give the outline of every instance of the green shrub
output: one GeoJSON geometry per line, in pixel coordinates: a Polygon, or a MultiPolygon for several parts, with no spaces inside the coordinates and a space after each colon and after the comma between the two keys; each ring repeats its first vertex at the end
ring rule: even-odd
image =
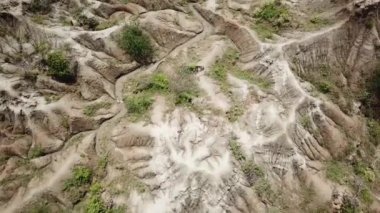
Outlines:
{"type": "Polygon", "coordinates": [[[177,105],[186,105],[192,103],[192,102],[197,96],[198,95],[191,91],[183,91],[185,92],[181,92],[178,94],[177,95],[175,103],[177,105]]]}
{"type": "Polygon", "coordinates": [[[83,166],[76,166],[73,170],[73,174],[71,178],[65,181],[64,185],[64,189],[66,190],[75,187],[79,187],[90,183],[92,179],[92,171],[90,168],[83,166]]]}
{"type": "Polygon", "coordinates": [[[51,0],[32,0],[28,6],[27,4],[27,11],[34,13],[40,13],[45,14],[50,12],[51,10],[51,3],[55,1],[51,0]]]}
{"type": "Polygon", "coordinates": [[[366,189],[361,190],[359,196],[360,194],[360,198],[364,203],[368,204],[371,204],[373,201],[373,197],[371,192],[368,188],[364,188],[366,189]]]}
{"type": "Polygon", "coordinates": [[[140,63],[145,64],[149,63],[152,61],[154,52],[153,47],[150,40],[148,36],[144,34],[142,30],[136,25],[131,25],[124,28],[121,34],[121,36],[119,40],[119,44],[121,48],[125,50],[128,54],[130,54],[133,59],[140,63]]]}
{"type": "Polygon", "coordinates": [[[244,113],[244,109],[239,105],[234,105],[236,106],[233,106],[230,110],[226,112],[228,120],[231,122],[234,122],[238,120],[244,113]]]}
{"type": "Polygon", "coordinates": [[[48,53],[47,62],[48,70],[50,75],[51,75],[57,80],[64,82],[71,82],[75,81],[76,77],[76,74],[72,71],[70,69],[70,64],[67,58],[64,53],[60,51],[56,51],[49,54],[48,53]]]}
{"type": "Polygon", "coordinates": [[[153,103],[153,102],[152,98],[147,95],[143,94],[138,94],[133,96],[125,98],[124,101],[129,113],[138,116],[143,114],[149,110],[153,103]]]}
{"type": "Polygon", "coordinates": [[[86,204],[85,212],[88,213],[104,213],[108,212],[104,202],[103,201],[101,197],[101,193],[103,189],[101,185],[98,183],[96,183],[92,185],[90,189],[90,196],[86,204]]]}
{"type": "Polygon", "coordinates": [[[214,65],[211,71],[211,78],[212,76],[215,80],[219,81],[224,82],[227,80],[227,71],[226,67],[222,64],[217,62],[218,63],[214,65]]]}
{"type": "Polygon", "coordinates": [[[338,183],[343,184],[344,184],[348,177],[347,178],[348,174],[347,169],[343,163],[332,161],[327,164],[326,173],[326,177],[331,180],[338,183]]]}
{"type": "Polygon", "coordinates": [[[43,150],[41,146],[34,146],[29,152],[29,158],[36,158],[41,156],[44,155],[44,154],[43,150]]]}
{"type": "Polygon", "coordinates": [[[256,18],[258,23],[263,23],[267,24],[272,27],[276,28],[276,30],[284,26],[288,23],[290,22],[291,17],[290,13],[285,5],[282,4],[280,0],[277,0],[267,3],[263,6],[254,14],[254,18],[256,18]]]}
{"type": "Polygon", "coordinates": [[[270,183],[267,179],[263,178],[259,180],[258,180],[254,187],[257,194],[259,198],[263,201],[267,202],[274,203],[277,197],[276,198],[276,194],[271,187],[270,183]]]}
{"type": "Polygon", "coordinates": [[[169,88],[169,81],[168,77],[164,74],[162,73],[158,73],[153,76],[151,81],[149,85],[149,88],[154,91],[167,91],[169,88]]]}
{"type": "Polygon", "coordinates": [[[236,160],[242,162],[246,160],[246,158],[241,149],[241,147],[239,143],[235,140],[231,140],[229,143],[230,151],[231,149],[232,154],[236,160]]]}
{"type": "Polygon", "coordinates": [[[254,160],[246,160],[241,164],[241,168],[247,179],[249,184],[252,185],[254,185],[256,181],[264,177],[264,175],[265,175],[263,170],[252,161],[254,160]]]}
{"type": "Polygon", "coordinates": [[[326,94],[326,93],[330,93],[331,91],[331,85],[327,82],[322,81],[324,82],[319,82],[317,86],[318,86],[318,90],[323,93],[326,94]]]}

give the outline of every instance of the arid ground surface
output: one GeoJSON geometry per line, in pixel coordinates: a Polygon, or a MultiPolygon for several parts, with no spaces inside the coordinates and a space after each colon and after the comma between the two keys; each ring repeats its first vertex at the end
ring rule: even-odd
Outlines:
{"type": "Polygon", "coordinates": [[[91,213],[128,212],[135,213],[186,212],[380,212],[380,7],[379,0],[203,0],[0,0],[0,213],[86,212],[91,213]]]}

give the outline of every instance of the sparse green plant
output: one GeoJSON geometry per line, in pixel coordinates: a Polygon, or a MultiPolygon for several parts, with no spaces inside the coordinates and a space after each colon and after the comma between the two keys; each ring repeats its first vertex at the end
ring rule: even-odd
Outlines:
{"type": "Polygon", "coordinates": [[[347,167],[343,163],[336,161],[332,161],[327,163],[326,172],[326,177],[331,180],[338,183],[343,184],[347,181],[348,175],[349,173],[347,167]]]}
{"type": "Polygon", "coordinates": [[[51,10],[51,6],[52,0],[32,0],[27,6],[27,11],[34,13],[38,13],[45,14],[50,12],[51,10]]]}
{"type": "Polygon", "coordinates": [[[361,200],[366,204],[367,204],[367,205],[372,203],[373,201],[373,197],[371,191],[367,188],[363,188],[365,189],[361,190],[359,195],[361,200]]]}
{"type": "Polygon", "coordinates": [[[29,158],[36,158],[41,156],[44,155],[44,152],[41,146],[37,145],[33,147],[32,147],[29,152],[29,158]]]}
{"type": "Polygon", "coordinates": [[[127,108],[129,113],[133,115],[135,117],[140,117],[148,111],[151,107],[153,103],[153,99],[149,96],[145,94],[135,94],[137,95],[132,95],[134,96],[124,98],[124,102],[127,108]]]}
{"type": "Polygon", "coordinates": [[[96,103],[89,105],[84,108],[83,113],[87,116],[91,117],[95,115],[100,109],[109,109],[112,105],[111,103],[107,102],[99,102],[97,103],[96,103]]]}
{"type": "Polygon", "coordinates": [[[71,82],[75,81],[76,77],[76,74],[71,70],[70,69],[70,65],[69,61],[64,53],[60,51],[56,51],[49,54],[48,55],[46,61],[48,68],[49,74],[51,75],[56,79],[63,82],[71,82]]]}
{"type": "Polygon", "coordinates": [[[211,70],[211,78],[212,76],[215,80],[223,82],[227,80],[227,71],[224,65],[220,63],[216,63],[218,64],[215,64],[211,70]]]}
{"type": "Polygon", "coordinates": [[[231,122],[234,122],[238,120],[244,113],[244,109],[239,105],[234,105],[230,110],[226,112],[228,120],[231,122]]]}
{"type": "Polygon", "coordinates": [[[237,161],[242,162],[246,160],[246,158],[242,150],[241,151],[241,147],[239,143],[235,140],[231,140],[229,143],[230,151],[231,149],[232,154],[237,161]]]}
{"type": "Polygon", "coordinates": [[[183,91],[185,92],[181,92],[177,95],[175,103],[177,105],[184,105],[191,104],[195,97],[196,99],[197,95],[197,94],[191,91],[183,91]]]}
{"type": "Polygon", "coordinates": [[[291,18],[291,14],[286,6],[279,0],[275,0],[265,4],[257,11],[252,16],[257,20],[253,28],[257,30],[260,37],[271,38],[273,33],[277,33],[283,28],[289,25],[291,18]]]}
{"type": "Polygon", "coordinates": [[[96,30],[97,26],[98,28],[99,23],[96,19],[92,17],[90,18],[84,15],[79,15],[78,18],[78,22],[80,26],[90,30],[96,30]]]}
{"type": "Polygon", "coordinates": [[[330,93],[331,91],[331,86],[328,82],[324,81],[320,82],[319,82],[317,86],[318,90],[323,93],[326,94],[326,93],[330,93]]]}
{"type": "Polygon", "coordinates": [[[130,55],[131,55],[133,59],[140,63],[145,64],[152,62],[154,51],[150,38],[145,34],[143,32],[138,25],[129,25],[124,28],[121,34],[121,36],[119,40],[119,46],[123,49],[130,55]]]}
{"type": "Polygon", "coordinates": [[[300,122],[303,127],[308,130],[310,130],[312,127],[312,121],[309,115],[305,115],[301,117],[300,122]]]}
{"type": "Polygon", "coordinates": [[[257,194],[260,198],[261,200],[265,202],[274,203],[276,199],[276,194],[274,190],[272,188],[268,179],[264,178],[258,180],[254,187],[257,194]]]}
{"type": "Polygon", "coordinates": [[[85,211],[87,213],[106,213],[108,212],[104,202],[101,197],[100,195],[103,189],[101,185],[98,183],[94,183],[90,188],[90,195],[88,200],[86,204],[85,211]]]}
{"type": "Polygon", "coordinates": [[[165,74],[161,73],[158,73],[153,76],[151,81],[149,85],[149,89],[153,90],[154,91],[167,91],[169,88],[169,80],[167,76],[165,74]]]}
{"type": "Polygon", "coordinates": [[[75,168],[74,166],[72,177],[66,180],[64,184],[64,190],[66,190],[75,187],[79,187],[90,183],[92,179],[92,171],[90,168],[83,166],[76,166],[75,168]]]}
{"type": "Polygon", "coordinates": [[[258,180],[263,178],[264,176],[265,175],[263,170],[252,161],[254,160],[246,160],[241,164],[241,168],[247,179],[250,185],[254,185],[258,180]]]}

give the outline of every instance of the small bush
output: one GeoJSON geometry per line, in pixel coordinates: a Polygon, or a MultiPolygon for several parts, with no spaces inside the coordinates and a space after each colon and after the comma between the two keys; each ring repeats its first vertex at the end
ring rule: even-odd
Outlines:
{"type": "Polygon", "coordinates": [[[360,194],[360,198],[364,203],[368,204],[367,205],[372,203],[373,201],[373,197],[370,190],[368,188],[364,188],[366,189],[361,190],[359,196],[360,194]]]}
{"type": "Polygon", "coordinates": [[[65,181],[64,185],[64,189],[66,190],[75,187],[79,187],[90,183],[92,178],[92,170],[89,168],[82,166],[78,166],[73,169],[73,174],[71,178],[65,181]]]}
{"type": "Polygon", "coordinates": [[[327,164],[326,173],[326,177],[331,180],[338,183],[343,184],[344,184],[346,180],[348,177],[348,173],[346,167],[345,169],[345,165],[339,162],[333,161],[334,162],[330,162],[327,164]]]}
{"type": "Polygon", "coordinates": [[[76,77],[75,73],[74,72],[70,70],[70,64],[65,54],[59,51],[57,51],[52,53],[48,54],[47,61],[48,70],[50,75],[51,75],[57,80],[64,82],[71,82],[75,81],[76,77]]]}
{"type": "Polygon", "coordinates": [[[124,101],[129,113],[133,114],[131,115],[139,116],[143,114],[149,110],[153,103],[153,102],[152,98],[147,95],[142,94],[138,94],[133,96],[125,98],[124,101]]]}
{"type": "Polygon", "coordinates": [[[246,160],[248,161],[244,161],[241,165],[241,168],[247,179],[249,184],[252,185],[254,185],[256,181],[264,177],[264,171],[251,160],[246,160]]]}
{"type": "Polygon", "coordinates": [[[85,212],[88,213],[104,213],[108,212],[108,210],[104,202],[101,197],[101,193],[103,189],[101,185],[98,183],[96,183],[92,185],[90,189],[90,196],[88,200],[85,208],[85,212]]]}
{"type": "Polygon", "coordinates": [[[123,49],[129,54],[130,54],[133,59],[140,63],[145,64],[149,63],[152,61],[154,52],[153,47],[150,40],[148,36],[144,34],[142,30],[136,25],[131,25],[126,27],[125,27],[121,34],[121,36],[119,40],[119,46],[123,49]]]}
{"type": "Polygon", "coordinates": [[[325,82],[319,82],[317,86],[318,86],[318,90],[323,93],[326,94],[326,93],[330,93],[331,91],[331,85],[329,83],[325,82]]]}
{"type": "Polygon", "coordinates": [[[28,6],[27,7],[27,11],[34,13],[39,13],[46,14],[50,12],[51,10],[51,2],[52,4],[53,0],[32,0],[28,6]]]}
{"type": "Polygon", "coordinates": [[[32,148],[31,149],[29,153],[29,158],[36,158],[44,155],[43,149],[39,146],[36,146],[32,148]]]}
{"type": "Polygon", "coordinates": [[[222,64],[218,63],[212,68],[211,73],[211,77],[215,78],[214,79],[218,81],[225,82],[227,79],[227,70],[225,66],[222,64]]]}
{"type": "Polygon", "coordinates": [[[232,154],[237,161],[242,162],[246,160],[246,158],[241,149],[241,147],[239,143],[235,140],[231,140],[229,143],[230,151],[231,149],[232,154]]]}
{"type": "Polygon", "coordinates": [[[230,110],[226,112],[228,120],[231,122],[235,122],[236,121],[244,114],[244,110],[241,106],[237,105],[233,106],[230,110]]]}
{"type": "Polygon", "coordinates": [[[153,76],[151,81],[149,85],[149,88],[154,91],[167,91],[169,88],[169,81],[168,77],[164,74],[162,73],[158,73],[153,76]]]}
{"type": "Polygon", "coordinates": [[[261,21],[265,21],[274,24],[272,25],[280,26],[284,24],[285,23],[290,21],[290,14],[286,6],[282,4],[280,0],[275,0],[275,1],[267,3],[256,13],[253,16],[261,21]]]}
{"type": "Polygon", "coordinates": [[[267,179],[261,178],[255,185],[255,190],[258,196],[261,200],[266,202],[273,203],[276,201],[277,197],[275,192],[271,187],[270,183],[267,179]]]}
{"type": "Polygon", "coordinates": [[[184,105],[191,104],[195,97],[196,98],[197,96],[198,95],[191,91],[185,91],[180,93],[179,93],[176,98],[175,104],[178,105],[184,105]]]}

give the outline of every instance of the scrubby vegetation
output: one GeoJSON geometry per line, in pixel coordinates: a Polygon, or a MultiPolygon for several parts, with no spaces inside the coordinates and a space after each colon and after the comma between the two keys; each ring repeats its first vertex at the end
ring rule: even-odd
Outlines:
{"type": "Polygon", "coordinates": [[[118,42],[121,48],[125,50],[133,59],[140,63],[145,64],[149,63],[152,61],[154,52],[153,46],[151,42],[149,37],[145,34],[143,32],[138,25],[129,25],[124,28],[122,32],[118,42]]]}
{"type": "Polygon", "coordinates": [[[265,4],[258,10],[253,13],[253,17],[255,18],[255,23],[253,27],[257,32],[260,37],[265,38],[272,38],[272,34],[278,33],[284,28],[289,26],[291,19],[291,14],[286,6],[279,0],[275,0],[265,4]]]}
{"type": "Polygon", "coordinates": [[[229,49],[220,60],[218,60],[212,68],[210,74],[211,77],[221,83],[221,87],[226,93],[229,88],[227,80],[227,74],[229,73],[236,77],[249,82],[258,86],[263,89],[269,89],[272,84],[269,80],[259,76],[253,72],[241,70],[237,65],[237,63],[240,57],[239,53],[233,49],[229,49]]]}
{"type": "Polygon", "coordinates": [[[48,55],[46,61],[48,67],[48,71],[51,76],[55,79],[59,81],[66,82],[66,83],[73,82],[76,80],[76,73],[72,70],[70,68],[70,63],[66,55],[61,51],[56,51],[49,54],[48,55]]]}
{"type": "Polygon", "coordinates": [[[27,6],[27,11],[34,13],[38,13],[45,14],[50,12],[51,10],[51,4],[52,2],[53,4],[54,0],[32,0],[27,6]]]}
{"type": "Polygon", "coordinates": [[[30,149],[29,154],[29,158],[36,158],[41,156],[45,154],[44,153],[42,147],[37,145],[30,149]]]}
{"type": "Polygon", "coordinates": [[[130,97],[126,97],[124,98],[124,102],[128,110],[128,113],[132,116],[134,120],[136,120],[142,117],[151,107],[153,103],[153,99],[149,95],[143,94],[138,94],[130,97]]]}
{"type": "Polygon", "coordinates": [[[90,168],[83,166],[76,166],[73,170],[73,172],[72,177],[65,181],[64,185],[64,189],[70,189],[68,188],[79,187],[88,184],[90,184],[92,179],[92,171],[90,168]]]}
{"type": "Polygon", "coordinates": [[[336,161],[332,161],[327,163],[326,173],[326,177],[331,180],[338,183],[343,184],[345,184],[347,181],[348,175],[350,174],[348,170],[346,165],[340,162],[336,161]]]}
{"type": "Polygon", "coordinates": [[[87,116],[91,117],[95,115],[100,109],[109,109],[112,105],[111,103],[107,102],[98,102],[100,103],[95,103],[87,106],[84,108],[83,113],[87,116]]]}
{"type": "Polygon", "coordinates": [[[191,107],[194,98],[198,97],[199,92],[194,79],[193,73],[189,67],[183,67],[178,72],[169,76],[162,72],[159,72],[150,76],[141,76],[140,78],[133,80],[127,85],[126,90],[130,92],[125,97],[124,101],[132,119],[137,120],[143,117],[150,108],[153,103],[154,96],[159,95],[165,96],[171,104],[191,107]]]}

